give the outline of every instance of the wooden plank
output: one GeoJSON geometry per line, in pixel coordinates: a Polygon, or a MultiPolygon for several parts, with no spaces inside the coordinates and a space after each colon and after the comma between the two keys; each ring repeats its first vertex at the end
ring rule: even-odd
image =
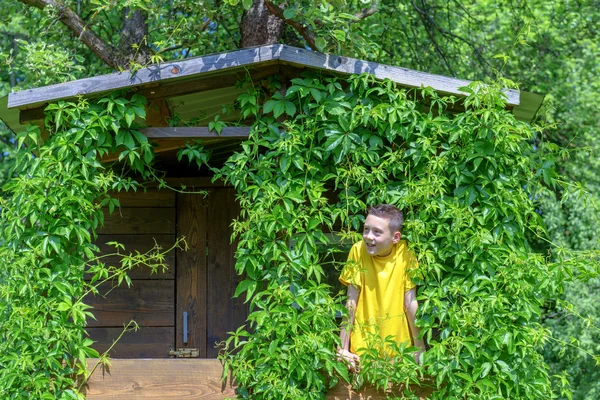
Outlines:
{"type": "Polygon", "coordinates": [[[141,131],[147,138],[229,138],[235,138],[244,139],[248,138],[250,127],[248,126],[243,126],[241,127],[224,127],[220,133],[208,129],[208,127],[162,127],[146,128],[141,131]]]}
{"type": "MultiPolygon", "coordinates": [[[[156,138],[149,141],[153,146],[153,151],[156,155],[163,152],[174,150],[184,147],[189,140],[184,138],[156,138]]],[[[117,151],[106,154],[101,157],[100,162],[105,163],[110,162],[117,161],[121,152],[121,151],[125,150],[124,146],[117,151]]]]}
{"type": "Polygon", "coordinates": [[[175,291],[174,280],[135,280],[129,288],[124,284],[111,290],[115,286],[109,282],[100,285],[98,296],[88,295],[83,302],[93,307],[91,311],[97,319],[88,319],[88,327],[122,327],[131,320],[135,320],[140,326],[174,326],[175,299],[174,295],[175,291]]]}
{"type": "MultiPolygon", "coordinates": [[[[174,340],[175,336],[174,327],[148,327],[142,326],[137,331],[127,332],[121,338],[113,347],[109,353],[111,357],[124,358],[169,358],[169,350],[174,349],[174,340]]],[[[109,348],[122,332],[124,328],[96,327],[86,328],[87,332],[91,339],[95,341],[92,347],[102,354],[109,348]]]]}
{"type": "Polygon", "coordinates": [[[191,93],[202,92],[230,87],[233,89],[238,82],[246,78],[250,75],[250,78],[255,82],[280,72],[278,63],[267,63],[237,71],[230,71],[226,74],[222,75],[217,79],[214,77],[195,77],[184,80],[173,82],[161,82],[158,86],[140,88],[139,93],[149,99],[184,96],[191,93]]]}
{"type": "Polygon", "coordinates": [[[214,73],[221,70],[226,71],[246,66],[261,64],[276,64],[282,47],[276,44],[220,53],[166,63],[153,65],[138,70],[134,73],[128,70],[120,72],[92,77],[33,89],[29,89],[9,94],[8,108],[18,107],[22,109],[34,108],[43,103],[72,98],[82,95],[95,95],[123,88],[130,88],[148,85],[154,86],[159,81],[170,81],[203,74],[214,73]]]}
{"type": "Polygon", "coordinates": [[[175,207],[176,203],[176,197],[175,192],[167,189],[159,190],[153,189],[149,189],[144,192],[143,190],[122,192],[110,192],[110,196],[118,199],[121,207],[175,207]]]}
{"type": "Polygon", "coordinates": [[[145,117],[146,126],[163,127],[169,126],[169,122],[168,122],[171,118],[171,111],[165,98],[151,99],[146,106],[146,119],[145,117]]]}
{"type": "Polygon", "coordinates": [[[248,313],[248,306],[243,303],[243,297],[233,299],[236,287],[241,280],[235,270],[235,250],[236,244],[231,244],[230,239],[232,232],[231,221],[239,215],[239,205],[235,200],[235,189],[221,188],[212,190],[208,198],[209,202],[208,213],[208,279],[207,316],[207,358],[214,358],[218,357],[218,350],[215,346],[228,338],[227,332],[233,331],[245,323],[248,313]]]}
{"type": "MultiPolygon", "coordinates": [[[[212,177],[173,177],[171,178],[166,178],[165,180],[169,186],[176,188],[180,188],[183,184],[187,189],[198,188],[226,187],[232,187],[230,183],[227,183],[222,180],[218,180],[213,183],[212,177]]],[[[148,187],[158,186],[159,182],[153,181],[155,182],[149,182],[145,185],[148,187]]]]}
{"type": "MultiPolygon", "coordinates": [[[[221,400],[235,397],[234,387],[229,380],[225,383],[221,382],[222,367],[218,359],[133,359],[129,360],[119,359],[113,359],[108,370],[98,367],[88,382],[87,391],[87,400],[145,399],[190,399],[221,400]]],[[[348,384],[341,382],[324,395],[326,400],[383,400],[388,398],[388,394],[379,392],[373,388],[364,388],[357,392],[352,390],[348,384]]],[[[426,399],[431,392],[417,388],[412,388],[421,399],[426,399]]],[[[88,370],[92,370],[97,363],[97,359],[88,359],[88,370]]],[[[400,394],[402,390],[396,389],[390,393],[400,394]]]]}
{"type": "MultiPolygon", "coordinates": [[[[165,359],[123,360],[113,359],[111,363],[110,370],[104,371],[99,366],[88,382],[87,395],[88,400],[158,399],[218,400],[235,397],[234,389],[230,385],[221,382],[222,368],[218,360],[210,359],[165,359]]],[[[92,369],[98,360],[88,359],[88,369],[92,369]]]]}
{"type": "Polygon", "coordinates": [[[175,208],[134,208],[124,207],[116,210],[110,215],[106,209],[104,214],[105,218],[103,227],[98,230],[98,234],[142,234],[146,235],[159,234],[175,234],[175,208]]]}
{"type": "MultiPolygon", "coordinates": [[[[467,93],[458,89],[471,83],[471,81],[439,75],[393,66],[346,57],[321,53],[313,51],[283,45],[279,57],[281,62],[303,67],[309,67],[321,70],[333,71],[346,74],[355,74],[368,73],[372,74],[378,79],[389,79],[403,86],[414,87],[418,88],[422,86],[429,87],[441,92],[465,97],[467,93]]],[[[507,96],[508,105],[518,105],[520,101],[520,94],[518,90],[510,89],[505,89],[504,92],[507,96]]]]}
{"type": "MultiPolygon", "coordinates": [[[[123,254],[135,254],[136,250],[141,253],[145,253],[151,249],[157,244],[165,251],[173,246],[175,242],[175,235],[99,235],[95,242],[99,248],[101,254],[111,254],[116,253],[116,248],[105,243],[115,241],[124,245],[126,250],[119,250],[123,254]]],[[[166,254],[164,262],[168,265],[168,270],[164,271],[160,268],[157,273],[151,274],[150,268],[146,266],[139,266],[130,270],[128,274],[132,279],[173,279],[175,276],[175,251],[173,250],[166,254]]],[[[116,254],[115,256],[102,257],[101,261],[108,265],[119,265],[122,258],[116,254]]]]}
{"type": "Polygon", "coordinates": [[[187,251],[177,250],[177,302],[176,325],[176,348],[199,348],[201,357],[206,357],[206,302],[207,280],[206,250],[207,232],[210,228],[207,224],[207,201],[203,196],[188,194],[179,194],[177,210],[178,236],[185,236],[189,249],[187,251]],[[188,314],[188,343],[183,342],[183,312],[188,314]]]}
{"type": "MultiPolygon", "coordinates": [[[[430,86],[442,92],[462,96],[466,95],[458,88],[468,85],[470,81],[448,77],[335,55],[331,55],[283,45],[275,44],[177,61],[170,63],[154,65],[138,70],[133,74],[127,70],[122,72],[92,77],[9,94],[8,108],[20,107],[22,110],[37,107],[42,104],[61,99],[73,98],[79,95],[96,95],[117,89],[144,86],[156,87],[157,82],[172,81],[202,75],[220,73],[224,75],[244,66],[271,65],[281,63],[302,67],[307,67],[347,74],[373,73],[378,80],[388,78],[401,85],[412,87],[430,86]]],[[[519,91],[507,88],[508,105],[519,105],[519,91]]],[[[161,88],[157,88],[157,94],[161,88]]]]}

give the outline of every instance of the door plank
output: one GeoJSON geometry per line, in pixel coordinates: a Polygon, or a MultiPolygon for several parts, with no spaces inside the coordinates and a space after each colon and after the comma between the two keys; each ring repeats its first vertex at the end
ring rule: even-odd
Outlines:
{"type": "MultiPolygon", "coordinates": [[[[174,349],[174,340],[175,336],[174,327],[148,327],[142,326],[138,330],[125,333],[114,346],[109,353],[111,357],[120,358],[169,358],[169,350],[174,349]]],[[[118,328],[114,327],[95,327],[93,328],[87,328],[87,332],[91,339],[96,342],[91,346],[101,354],[108,350],[113,343],[123,331],[122,327],[118,328]]]]}
{"type": "Polygon", "coordinates": [[[111,197],[118,199],[121,207],[168,207],[173,208],[176,204],[176,195],[174,191],[166,189],[158,190],[154,188],[150,188],[145,192],[141,190],[136,192],[131,191],[127,192],[113,192],[109,193],[111,197]]]}
{"type": "Polygon", "coordinates": [[[135,280],[130,288],[124,284],[111,290],[113,286],[110,282],[100,285],[99,290],[100,294],[95,296],[89,295],[84,298],[84,303],[94,307],[91,311],[98,320],[88,319],[88,326],[122,327],[133,319],[141,326],[174,326],[174,280],[135,280]]]}
{"type": "Polygon", "coordinates": [[[240,280],[235,271],[235,243],[230,243],[232,231],[231,224],[233,219],[239,216],[239,204],[235,201],[235,189],[225,188],[216,188],[211,191],[209,199],[208,220],[209,229],[208,234],[208,278],[207,313],[207,358],[214,358],[218,357],[218,349],[214,346],[227,338],[227,332],[234,331],[246,322],[248,307],[243,302],[243,297],[233,299],[236,287],[240,280]]]}
{"type": "MultiPolygon", "coordinates": [[[[116,253],[116,248],[105,243],[115,241],[124,245],[125,249],[119,251],[123,254],[136,254],[136,252],[145,253],[157,245],[164,251],[172,247],[175,242],[175,235],[99,235],[95,242],[99,248],[101,254],[111,254],[116,253]]],[[[150,268],[146,266],[140,266],[132,268],[127,274],[133,279],[173,279],[175,275],[175,251],[173,250],[165,255],[164,263],[169,267],[164,271],[160,267],[156,273],[152,274],[150,268]]],[[[119,256],[107,256],[100,260],[107,265],[118,266],[122,258],[119,256]]]]}
{"type": "Polygon", "coordinates": [[[109,214],[108,210],[104,210],[104,226],[98,230],[99,234],[175,234],[175,208],[151,208],[141,207],[139,208],[125,207],[119,209],[115,209],[113,213],[109,214]]]}
{"type": "Polygon", "coordinates": [[[207,275],[206,260],[207,232],[210,228],[207,224],[207,201],[202,195],[186,194],[177,194],[177,216],[178,236],[185,236],[188,247],[188,251],[177,250],[176,254],[177,260],[177,298],[176,329],[176,348],[198,348],[202,358],[206,357],[206,303],[207,275]],[[183,343],[183,312],[188,312],[188,344],[183,343]]]}

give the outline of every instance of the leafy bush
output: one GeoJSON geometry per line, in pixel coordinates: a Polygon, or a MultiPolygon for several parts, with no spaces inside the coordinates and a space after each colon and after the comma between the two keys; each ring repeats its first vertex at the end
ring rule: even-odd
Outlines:
{"type": "Polygon", "coordinates": [[[106,265],[96,258],[97,247],[92,243],[96,230],[103,222],[103,208],[108,207],[111,211],[120,204],[108,195],[108,191],[131,188],[134,182],[114,175],[100,164],[98,156],[115,150],[118,145],[126,146],[133,167],[140,167],[140,149],[149,146],[145,137],[131,129],[134,115],[143,116],[143,97],[124,99],[115,94],[92,105],[85,102],[73,103],[62,102],[50,105],[45,123],[51,134],[44,142],[37,127],[31,127],[19,136],[19,145],[27,141],[29,148],[21,148],[17,155],[17,174],[4,187],[7,197],[2,203],[0,250],[0,392],[1,398],[69,399],[84,398],[78,389],[88,375],[86,358],[100,355],[90,347],[93,342],[85,334],[86,318],[93,317],[83,299],[88,293],[97,293],[97,286],[108,280],[130,283],[126,271],[138,264],[152,264],[157,269],[165,255],[156,249],[151,254],[124,256],[121,266],[106,265]],[[84,280],[86,268],[88,280],[84,280]]]}
{"type": "MultiPolygon", "coordinates": [[[[560,295],[566,272],[588,267],[573,261],[568,264],[550,261],[530,248],[525,234],[545,237],[544,226],[533,201],[556,184],[552,148],[540,141],[533,126],[517,121],[505,107],[505,99],[499,86],[468,85],[464,101],[440,96],[430,89],[403,90],[389,81],[377,82],[370,76],[355,76],[347,80],[308,75],[294,79],[286,89],[275,79],[259,87],[251,85],[239,99],[242,116],[256,118],[249,138],[218,174],[237,187],[243,216],[233,224],[239,239],[236,269],[247,276],[238,289],[252,305],[247,329],[240,328],[229,340],[222,358],[238,380],[241,397],[260,399],[320,398],[338,378],[327,379],[333,371],[345,379],[346,373],[331,356],[338,342],[335,312],[340,310],[340,299],[329,295],[330,288],[322,284],[325,275],[340,273],[324,264],[317,246],[331,242],[324,233],[338,229],[340,236],[356,238],[367,206],[387,201],[405,210],[405,233],[420,261],[419,273],[420,327],[430,347],[415,374],[389,374],[389,365],[379,365],[373,359],[359,380],[380,386],[432,375],[435,389],[431,399],[551,398],[549,372],[540,352],[549,335],[540,325],[541,310],[546,300],[560,295]]],[[[407,369],[400,359],[397,370],[407,369]]]]}

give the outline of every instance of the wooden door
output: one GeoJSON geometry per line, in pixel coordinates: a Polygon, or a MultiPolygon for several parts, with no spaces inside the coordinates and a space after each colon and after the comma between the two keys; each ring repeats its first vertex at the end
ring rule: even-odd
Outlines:
{"type": "Polygon", "coordinates": [[[171,349],[197,348],[201,358],[215,358],[218,353],[215,344],[226,339],[227,333],[244,324],[248,310],[241,300],[231,298],[239,281],[234,269],[235,244],[230,243],[232,220],[240,213],[233,188],[209,188],[207,197],[194,194],[177,194],[167,191],[119,195],[122,209],[104,217],[106,221],[97,242],[104,254],[112,251],[105,243],[114,240],[124,244],[127,252],[144,251],[150,249],[156,242],[164,248],[171,247],[177,237],[185,236],[189,249],[169,253],[166,260],[170,270],[150,275],[146,269],[138,268],[132,272],[133,283],[131,288],[121,287],[112,290],[109,282],[101,293],[108,293],[105,297],[97,296],[86,299],[94,308],[93,312],[97,319],[89,321],[88,333],[95,342],[94,347],[101,352],[106,351],[121,332],[124,324],[133,318],[140,326],[139,331],[125,334],[109,354],[116,358],[167,358],[171,349]],[[184,343],[184,312],[187,313],[187,342],[184,343]]]}
{"type": "Polygon", "coordinates": [[[232,232],[231,221],[239,215],[239,206],[235,200],[235,191],[230,188],[210,188],[207,196],[184,194],[178,196],[178,234],[185,236],[189,247],[187,251],[177,250],[177,283],[176,348],[198,348],[201,358],[215,358],[218,354],[217,344],[225,340],[228,332],[236,329],[245,323],[248,311],[247,305],[243,304],[242,299],[231,298],[240,279],[235,272],[235,245],[230,242],[232,232]],[[184,329],[184,313],[187,313],[187,343],[184,329]]]}

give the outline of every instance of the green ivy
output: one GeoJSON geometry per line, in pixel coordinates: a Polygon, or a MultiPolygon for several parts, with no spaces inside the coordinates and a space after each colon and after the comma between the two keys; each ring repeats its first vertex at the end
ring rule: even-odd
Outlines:
{"type": "MultiPolygon", "coordinates": [[[[468,95],[462,100],[438,94],[430,88],[402,90],[389,81],[377,82],[369,75],[344,79],[305,74],[284,87],[276,78],[258,88],[251,84],[239,100],[242,116],[255,118],[249,138],[217,174],[235,185],[243,212],[233,226],[239,239],[236,270],[246,276],[235,294],[244,294],[251,307],[247,325],[233,332],[221,357],[238,382],[240,398],[267,399],[321,398],[340,378],[385,389],[387,385],[433,381],[432,399],[527,399],[552,397],[548,369],[540,352],[549,334],[539,323],[544,302],[561,294],[566,276],[578,270],[598,271],[596,263],[551,262],[531,249],[526,236],[546,237],[545,229],[534,202],[557,183],[552,148],[541,142],[534,127],[516,120],[506,106],[500,86],[473,83],[463,89],[468,95]],[[336,232],[342,238],[357,238],[367,205],[393,203],[406,211],[405,235],[419,258],[419,326],[430,347],[418,367],[404,348],[393,364],[380,362],[377,355],[364,354],[361,375],[351,378],[332,353],[338,344],[336,313],[344,312],[342,298],[325,281],[326,276],[337,276],[343,263],[330,264],[327,252],[318,251],[324,245],[334,250],[336,245],[325,232],[336,232]]],[[[403,395],[412,396],[408,385],[403,395]]]]}
{"type": "MultiPolygon", "coordinates": [[[[93,317],[89,307],[83,302],[85,295],[98,293],[99,284],[109,281],[131,284],[126,272],[137,265],[148,265],[155,270],[164,264],[164,251],[155,248],[146,254],[127,255],[121,245],[114,243],[116,253],[121,253],[121,264],[107,266],[97,255],[98,249],[93,243],[97,230],[103,223],[103,209],[108,208],[112,212],[119,204],[118,199],[109,197],[109,191],[135,189],[138,185],[129,178],[120,178],[100,163],[99,156],[120,150],[127,169],[142,171],[146,162],[152,161],[152,152],[145,136],[133,129],[135,117],[144,118],[144,97],[137,96],[127,99],[115,94],[90,104],[83,100],[75,103],[61,102],[48,106],[45,125],[50,134],[44,141],[37,126],[33,126],[19,136],[20,150],[17,155],[15,178],[6,184],[0,224],[0,396],[4,399],[84,399],[79,389],[89,375],[86,362],[87,357],[107,358],[91,348],[93,342],[85,333],[86,320],[93,317]]],[[[131,330],[136,326],[133,322],[124,330],[131,330]]]]}
{"type": "MultiPolygon", "coordinates": [[[[553,259],[534,252],[526,238],[547,236],[535,203],[560,182],[553,168],[558,156],[538,136],[533,126],[514,120],[499,86],[474,83],[463,89],[468,95],[462,100],[438,94],[430,88],[403,90],[390,81],[379,82],[369,75],[342,79],[306,74],[284,87],[276,77],[256,87],[250,83],[238,103],[243,119],[255,119],[249,138],[215,175],[234,184],[243,211],[233,225],[238,241],[236,270],[245,277],[235,292],[251,303],[248,324],[232,333],[220,358],[225,362],[224,374],[233,371],[241,399],[319,399],[341,379],[360,385],[401,388],[390,395],[415,399],[414,385],[432,385],[432,399],[523,399],[552,397],[549,374],[540,351],[551,337],[540,325],[541,308],[561,294],[566,279],[598,276],[596,253],[576,254],[557,247],[553,259]],[[330,285],[342,268],[337,243],[358,240],[366,206],[382,202],[393,203],[406,210],[405,233],[421,264],[413,279],[419,284],[420,316],[418,323],[429,346],[420,367],[413,362],[411,347],[399,349],[394,363],[382,362],[377,354],[364,354],[360,375],[350,377],[345,366],[335,358],[340,316],[344,314],[343,295],[330,285]]],[[[45,124],[50,136],[44,140],[34,126],[18,138],[29,147],[18,151],[16,177],[5,186],[6,200],[2,201],[0,263],[0,394],[5,398],[82,399],[79,389],[89,375],[85,358],[98,357],[85,333],[86,319],[92,315],[82,299],[107,280],[130,284],[126,271],[139,263],[160,266],[165,252],[125,256],[119,266],[104,265],[92,241],[103,220],[102,209],[120,207],[109,191],[134,190],[140,186],[131,176],[160,180],[160,172],[154,169],[152,147],[135,126],[144,116],[144,98],[134,94],[130,99],[115,93],[98,101],[50,104],[45,124]],[[100,164],[99,156],[118,152],[123,177],[100,164]]],[[[208,162],[208,154],[194,143],[182,149],[178,156],[201,165],[208,162]]],[[[224,127],[216,116],[213,129],[224,127]]],[[[569,388],[558,387],[566,396],[569,388]]]]}

